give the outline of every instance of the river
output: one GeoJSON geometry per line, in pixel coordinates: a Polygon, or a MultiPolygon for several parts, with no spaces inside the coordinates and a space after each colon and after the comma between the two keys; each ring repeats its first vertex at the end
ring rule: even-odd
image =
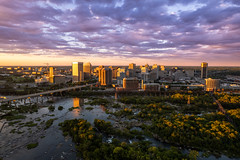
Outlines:
{"type": "MultiPolygon", "coordinates": [[[[19,122],[13,126],[5,125],[0,135],[0,156],[7,160],[17,160],[21,159],[28,160],[45,160],[49,159],[53,160],[64,159],[77,159],[76,152],[74,145],[70,137],[64,137],[58,125],[59,123],[70,119],[81,118],[85,119],[92,124],[96,118],[114,122],[113,120],[109,120],[108,116],[105,112],[104,106],[100,105],[96,105],[92,106],[85,104],[89,99],[71,98],[59,98],[51,105],[55,105],[55,111],[50,112],[47,107],[40,108],[37,113],[27,114],[25,119],[20,122],[25,123],[31,121],[38,124],[37,126],[33,127],[24,127],[26,126],[19,127],[19,122]],[[40,122],[46,121],[53,118],[58,118],[53,123],[51,127],[45,130],[41,127],[45,126],[40,122]],[[26,147],[27,144],[37,142],[40,144],[35,148],[28,150],[26,147]],[[16,133],[10,133],[16,127],[18,131],[25,132],[20,134],[16,133]],[[58,110],[58,106],[63,106],[64,108],[62,111],[58,110]],[[78,108],[71,111],[67,110],[72,107],[78,108]],[[85,109],[87,107],[94,107],[90,110],[85,109]],[[42,120],[37,121],[38,117],[42,120]]],[[[170,147],[170,145],[162,143],[153,139],[145,137],[150,141],[154,144],[152,145],[168,148],[170,147]]],[[[218,160],[227,160],[231,158],[225,156],[221,156],[218,160]]],[[[203,159],[213,160],[218,159],[213,156],[206,158],[198,158],[203,159]]],[[[187,152],[187,150],[183,150],[183,152],[187,152]]]]}

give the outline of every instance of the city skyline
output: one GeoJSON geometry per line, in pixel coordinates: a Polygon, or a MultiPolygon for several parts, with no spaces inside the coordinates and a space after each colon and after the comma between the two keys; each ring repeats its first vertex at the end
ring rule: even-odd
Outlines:
{"type": "Polygon", "coordinates": [[[44,66],[44,63],[48,63],[53,66],[70,66],[73,61],[91,62],[94,66],[101,65],[127,65],[133,62],[138,65],[151,64],[157,64],[169,66],[198,66],[203,62],[208,62],[210,66],[239,66],[240,56],[239,52],[240,38],[240,2],[232,0],[221,0],[201,1],[197,0],[185,1],[173,1],[169,0],[163,1],[129,1],[123,0],[95,1],[51,0],[24,1],[14,0],[13,1],[1,0],[0,13],[0,66],[44,66]]]}

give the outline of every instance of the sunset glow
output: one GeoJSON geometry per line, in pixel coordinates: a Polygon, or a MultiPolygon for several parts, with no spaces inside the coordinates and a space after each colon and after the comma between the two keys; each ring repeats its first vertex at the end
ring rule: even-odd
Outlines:
{"type": "Polygon", "coordinates": [[[19,0],[0,0],[0,65],[4,66],[13,65],[42,65],[45,63],[52,65],[71,65],[71,61],[89,61],[94,65],[128,65],[129,61],[137,63],[139,65],[147,63],[152,64],[156,63],[166,65],[198,65],[203,61],[208,61],[211,66],[223,65],[228,66],[239,66],[240,56],[240,2],[235,0],[220,0],[202,1],[196,0],[186,1],[182,0],[178,1],[129,1],[123,0],[97,1],[55,0],[39,0],[35,1],[29,0],[25,1],[19,0]]]}

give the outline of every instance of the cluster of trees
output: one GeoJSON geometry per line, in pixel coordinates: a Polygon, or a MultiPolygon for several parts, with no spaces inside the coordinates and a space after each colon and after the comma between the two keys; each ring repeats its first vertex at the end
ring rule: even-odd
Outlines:
{"type": "MultiPolygon", "coordinates": [[[[234,127],[240,126],[240,109],[236,109],[228,110],[227,112],[236,125],[229,123],[225,115],[220,112],[216,113],[217,105],[213,102],[213,98],[207,94],[204,95],[194,96],[191,97],[191,104],[195,105],[187,105],[180,107],[174,107],[174,105],[169,106],[163,103],[158,102],[162,100],[161,97],[146,97],[148,104],[146,104],[140,100],[138,100],[138,97],[125,97],[119,100],[124,103],[140,104],[142,105],[132,105],[132,109],[133,108],[138,110],[138,114],[134,115],[133,118],[139,120],[139,122],[149,122],[146,124],[143,123],[141,127],[145,132],[145,134],[150,135],[157,139],[177,145],[197,148],[204,151],[211,151],[225,154],[231,156],[240,157],[238,150],[240,146],[238,129],[234,127]],[[214,111],[214,112],[208,113],[196,115],[185,114],[186,107],[189,107],[189,109],[193,109],[192,106],[197,107],[200,112],[207,107],[214,111]]],[[[188,95],[180,94],[175,94],[170,97],[168,97],[170,102],[178,104],[186,103],[188,99],[188,95]]],[[[223,96],[228,97],[229,101],[226,103],[230,103],[233,96],[225,95],[223,96]]],[[[145,101],[145,97],[141,99],[145,101]]],[[[233,98],[236,100],[236,96],[233,98]]]]}
{"type": "Polygon", "coordinates": [[[200,108],[213,109],[217,109],[217,105],[213,102],[213,98],[208,94],[206,94],[195,96],[187,94],[185,94],[177,93],[170,96],[150,97],[133,96],[123,97],[118,100],[121,102],[127,104],[150,104],[164,102],[169,102],[174,104],[185,105],[187,104],[189,96],[190,96],[190,102],[192,106],[193,104],[196,108],[193,109],[200,108]]]}
{"type": "MultiPolygon", "coordinates": [[[[240,128],[240,108],[236,108],[238,109],[232,109],[227,111],[227,112],[233,120],[234,122],[238,128],[239,130],[240,128]]],[[[220,111],[219,114],[222,114],[220,111]]]]}
{"type": "Polygon", "coordinates": [[[224,120],[224,115],[220,115],[213,113],[206,115],[200,117],[195,115],[190,115],[178,114],[172,113],[170,116],[155,118],[152,124],[148,129],[155,137],[172,143],[179,144],[185,146],[189,146],[197,148],[204,150],[217,151],[225,153],[225,151],[227,155],[234,155],[238,157],[240,156],[238,148],[240,147],[240,143],[238,140],[238,136],[239,134],[232,124],[224,120]]]}
{"type": "Polygon", "coordinates": [[[150,97],[134,96],[129,96],[125,97],[122,97],[118,100],[122,103],[129,104],[144,104],[157,103],[165,101],[165,98],[163,97],[150,97]]]}
{"type": "Polygon", "coordinates": [[[12,75],[10,76],[0,78],[1,80],[5,80],[9,83],[31,83],[35,81],[34,78],[25,77],[15,76],[12,75]]]}
{"type": "Polygon", "coordinates": [[[107,99],[101,98],[95,98],[90,102],[88,103],[91,105],[105,105],[109,104],[109,101],[107,99]]]}
{"type": "Polygon", "coordinates": [[[222,107],[230,109],[234,108],[238,108],[240,105],[240,96],[235,95],[231,95],[223,93],[219,94],[216,94],[216,97],[217,95],[219,102],[224,106],[222,107]]]}
{"type": "Polygon", "coordinates": [[[151,104],[144,106],[146,107],[141,107],[141,109],[139,113],[137,114],[137,118],[143,119],[146,120],[150,120],[156,118],[157,120],[160,116],[165,115],[174,111],[174,107],[167,105],[166,105],[162,103],[154,103],[156,104],[151,104]]]}
{"type": "Polygon", "coordinates": [[[125,109],[122,109],[113,113],[110,113],[117,117],[122,117],[129,116],[133,115],[133,113],[132,109],[128,108],[123,108],[125,109]]]}
{"type": "MultiPolygon", "coordinates": [[[[101,159],[110,160],[116,160],[120,159],[129,160],[140,160],[153,159],[157,159],[161,160],[162,159],[166,160],[175,159],[196,159],[198,153],[194,151],[187,155],[180,152],[177,148],[173,147],[169,149],[165,149],[158,147],[151,146],[149,142],[144,141],[134,142],[131,144],[117,140],[118,139],[113,139],[111,143],[103,142],[102,135],[97,133],[96,129],[92,127],[90,123],[85,120],[81,119],[76,119],[72,120],[67,120],[59,124],[65,135],[69,134],[73,139],[76,145],[76,148],[80,157],[87,160],[95,159],[96,160],[103,160],[101,159]]],[[[106,132],[105,130],[111,129],[111,124],[102,120],[95,120],[94,124],[100,132],[106,132]]]]}
{"type": "Polygon", "coordinates": [[[94,121],[94,125],[97,130],[98,131],[109,137],[114,136],[119,138],[123,138],[127,140],[136,138],[138,139],[142,139],[142,135],[143,133],[139,131],[135,130],[130,130],[126,128],[122,129],[117,129],[113,127],[111,123],[103,120],[95,119],[94,121]]]}

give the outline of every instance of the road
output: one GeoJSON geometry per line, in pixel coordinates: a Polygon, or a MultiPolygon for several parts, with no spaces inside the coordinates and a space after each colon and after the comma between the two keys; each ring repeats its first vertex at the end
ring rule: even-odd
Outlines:
{"type": "Polygon", "coordinates": [[[5,102],[7,102],[15,100],[25,99],[29,97],[34,97],[46,95],[50,94],[57,93],[61,92],[66,91],[77,89],[78,89],[89,86],[96,84],[94,83],[95,84],[91,84],[85,85],[77,86],[65,88],[54,90],[47,91],[38,93],[31,94],[20,96],[12,97],[8,99],[4,99],[0,100],[0,103],[5,102]]]}

